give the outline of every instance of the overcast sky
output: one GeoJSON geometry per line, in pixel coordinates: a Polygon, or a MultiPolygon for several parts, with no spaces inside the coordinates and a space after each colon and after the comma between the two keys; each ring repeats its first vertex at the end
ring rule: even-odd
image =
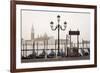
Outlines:
{"type": "MultiPolygon", "coordinates": [[[[33,24],[35,35],[36,38],[38,35],[43,36],[45,32],[46,33],[47,33],[48,36],[54,36],[55,39],[57,39],[57,29],[56,31],[52,31],[50,26],[50,22],[52,21],[54,22],[54,26],[58,25],[57,24],[57,15],[60,15],[61,17],[60,25],[63,27],[64,24],[63,24],[65,20],[67,23],[67,27],[65,31],[62,31],[61,29],[60,34],[60,38],[64,38],[65,40],[65,35],[68,34],[68,33],[70,29],[73,30],[77,30],[77,28],[80,32],[80,40],[84,39],[87,40],[91,40],[89,39],[90,37],[90,15],[89,13],[85,13],[69,12],[60,12],[48,11],[44,11],[28,10],[22,10],[22,38],[26,40],[30,40],[31,38],[31,32],[32,26],[33,24]]],[[[74,36],[72,38],[74,41],[76,37],[74,36]]]]}

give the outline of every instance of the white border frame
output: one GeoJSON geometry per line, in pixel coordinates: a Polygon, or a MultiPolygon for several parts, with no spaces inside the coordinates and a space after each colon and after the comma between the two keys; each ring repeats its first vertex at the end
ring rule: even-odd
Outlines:
{"type": "Polygon", "coordinates": [[[28,5],[18,5],[17,3],[16,8],[16,67],[17,69],[32,68],[48,67],[63,66],[68,66],[81,65],[85,65],[94,64],[94,9],[89,9],[81,8],[77,8],[63,7],[57,7],[43,6],[28,5]],[[20,45],[21,47],[21,40],[19,39],[21,39],[20,35],[21,37],[20,30],[21,32],[20,26],[21,28],[20,23],[20,19],[21,21],[20,16],[20,10],[22,9],[28,9],[41,10],[39,9],[45,10],[49,10],[64,11],[71,11],[78,12],[76,11],[81,12],[90,12],[90,19],[91,17],[90,22],[91,24],[90,29],[91,33],[90,34],[91,38],[90,36],[90,60],[85,60],[75,61],[77,60],[71,61],[61,61],[47,62],[41,62],[43,63],[39,62],[25,63],[21,63],[21,50],[20,52],[21,48],[20,45]]]}

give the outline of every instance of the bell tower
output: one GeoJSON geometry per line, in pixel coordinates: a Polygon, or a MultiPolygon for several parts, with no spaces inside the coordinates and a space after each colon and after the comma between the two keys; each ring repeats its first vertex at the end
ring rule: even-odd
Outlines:
{"type": "Polygon", "coordinates": [[[34,26],[32,24],[31,33],[31,40],[34,40],[34,26]]]}

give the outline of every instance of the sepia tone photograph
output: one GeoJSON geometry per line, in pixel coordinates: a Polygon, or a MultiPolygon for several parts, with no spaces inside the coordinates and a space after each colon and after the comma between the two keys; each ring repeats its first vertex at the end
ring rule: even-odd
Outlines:
{"type": "Polygon", "coordinates": [[[58,3],[37,2],[24,1],[11,1],[11,47],[11,72],[19,72],[38,71],[52,70],[69,69],[84,68],[97,67],[97,6],[89,5],[68,4],[58,3]]]}
{"type": "Polygon", "coordinates": [[[43,10],[25,9],[21,9],[21,44],[21,63],[39,62],[43,62],[60,61],[66,61],[83,60],[89,60],[90,58],[90,24],[90,14],[89,12],[85,12],[63,11],[47,10],[43,10]]]}

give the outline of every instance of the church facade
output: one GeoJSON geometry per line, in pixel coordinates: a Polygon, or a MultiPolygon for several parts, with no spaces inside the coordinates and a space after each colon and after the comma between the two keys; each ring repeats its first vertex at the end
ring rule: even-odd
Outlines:
{"type": "MultiPolygon", "coordinates": [[[[43,57],[43,54],[46,59],[48,56],[48,54],[52,54],[53,53],[56,57],[58,54],[58,39],[54,39],[52,36],[48,36],[45,32],[43,36],[41,36],[35,37],[34,27],[32,25],[31,32],[31,39],[30,40],[26,40],[22,39],[21,42],[22,42],[21,45],[22,45],[21,50],[21,57],[23,58],[30,57],[30,55],[33,59],[34,54],[37,58],[38,57],[42,55],[43,57]]],[[[69,37],[68,39],[68,34],[65,39],[61,39],[59,40],[60,44],[60,51],[61,55],[68,56],[73,56],[74,53],[74,56],[79,56],[77,55],[79,52],[79,55],[83,56],[83,52],[82,51],[84,50],[88,52],[89,52],[89,49],[87,49],[89,47],[86,47],[86,49],[84,49],[83,48],[85,44],[83,43],[88,43],[90,42],[86,41],[83,42],[77,44],[79,44],[79,48],[75,47],[75,43],[71,42],[70,41],[71,38],[69,37]]]]}

